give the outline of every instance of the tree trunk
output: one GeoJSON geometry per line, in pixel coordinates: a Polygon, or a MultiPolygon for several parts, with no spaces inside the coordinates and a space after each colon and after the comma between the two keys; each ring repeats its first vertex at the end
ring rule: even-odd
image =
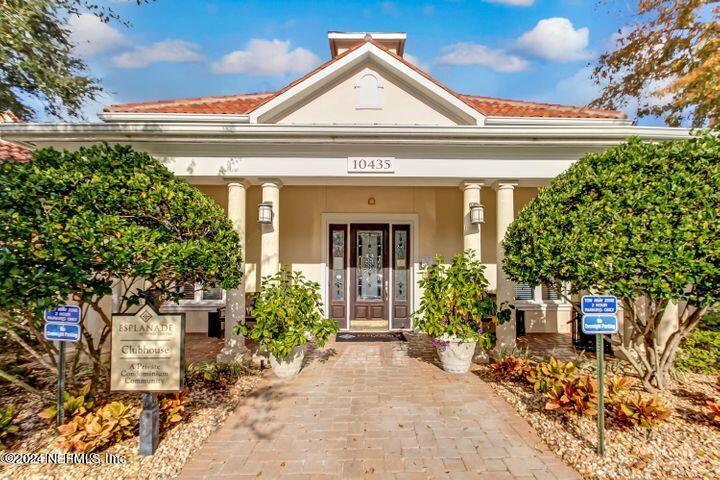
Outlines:
{"type": "Polygon", "coordinates": [[[0,369],[0,378],[5,380],[22,388],[28,392],[38,397],[44,401],[50,401],[54,400],[54,396],[50,393],[41,391],[31,386],[25,382],[21,380],[15,376],[0,369]]]}

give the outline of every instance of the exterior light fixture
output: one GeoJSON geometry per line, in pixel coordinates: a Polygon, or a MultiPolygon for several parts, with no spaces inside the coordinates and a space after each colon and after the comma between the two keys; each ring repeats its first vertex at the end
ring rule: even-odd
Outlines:
{"type": "Polygon", "coordinates": [[[470,213],[470,220],[471,224],[475,225],[479,225],[484,223],[484,206],[475,202],[469,203],[470,213]]]}
{"type": "Polygon", "coordinates": [[[272,202],[266,201],[258,204],[258,223],[263,224],[271,224],[273,217],[273,206],[272,202]]]}

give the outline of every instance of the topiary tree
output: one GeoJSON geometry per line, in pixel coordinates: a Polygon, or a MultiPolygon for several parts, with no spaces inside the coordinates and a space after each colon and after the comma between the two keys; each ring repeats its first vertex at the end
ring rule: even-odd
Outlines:
{"type": "Polygon", "coordinates": [[[680,341],[694,329],[708,308],[718,304],[720,294],[720,140],[709,132],[685,140],[654,144],[635,138],[603,153],[586,155],[543,189],[520,213],[509,229],[503,243],[505,250],[504,269],[514,281],[553,286],[568,284],[570,295],[590,291],[615,295],[622,300],[625,331],[614,344],[636,371],[649,391],[666,388],[680,341]],[[666,340],[660,336],[661,322],[669,302],[679,302],[679,321],[666,340]]]}
{"type": "MultiPolygon", "coordinates": [[[[119,286],[118,311],[125,312],[150,292],[161,301],[179,299],[181,284],[235,288],[242,276],[239,238],[221,207],[186,182],[177,178],[157,160],[128,146],[102,144],[72,152],[47,149],[34,152],[32,161],[25,163],[0,162],[0,330],[49,370],[55,371],[55,345],[42,339],[42,311],[71,299],[79,303],[83,314],[81,348],[93,363],[93,379],[97,380],[103,366],[100,354],[111,329],[111,318],[100,302],[119,286]],[[94,336],[86,321],[89,311],[94,311],[101,320],[100,332],[94,336]]],[[[6,373],[0,373],[7,380],[14,380],[6,373]]]]}

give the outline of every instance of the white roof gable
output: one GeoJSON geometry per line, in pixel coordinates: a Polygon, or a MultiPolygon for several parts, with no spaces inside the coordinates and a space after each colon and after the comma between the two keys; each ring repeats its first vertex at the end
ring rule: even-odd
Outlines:
{"type": "Polygon", "coordinates": [[[402,60],[379,47],[371,41],[367,41],[333,60],[326,65],[302,79],[250,113],[250,123],[273,123],[293,109],[305,102],[314,94],[366,63],[374,63],[412,89],[417,90],[417,95],[428,99],[460,120],[458,123],[469,125],[483,125],[485,119],[483,115],[449,91],[402,60]]]}

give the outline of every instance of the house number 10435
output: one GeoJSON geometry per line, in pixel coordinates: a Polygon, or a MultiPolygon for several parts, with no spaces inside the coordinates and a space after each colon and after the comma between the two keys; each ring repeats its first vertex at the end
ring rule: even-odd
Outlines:
{"type": "Polygon", "coordinates": [[[347,173],[394,173],[394,157],[348,157],[347,168],[347,173]]]}

